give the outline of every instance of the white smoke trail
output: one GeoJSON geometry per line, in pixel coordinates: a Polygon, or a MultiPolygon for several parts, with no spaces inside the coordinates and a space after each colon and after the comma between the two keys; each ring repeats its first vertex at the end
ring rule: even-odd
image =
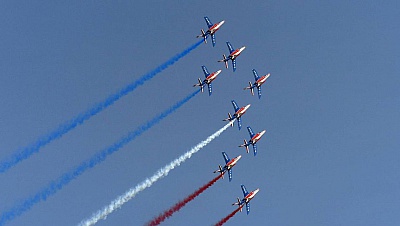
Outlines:
{"type": "Polygon", "coordinates": [[[80,222],[79,226],[87,226],[96,224],[100,219],[106,219],[107,216],[115,210],[136,196],[140,192],[149,187],[154,183],[160,179],[168,175],[169,172],[181,164],[188,159],[194,154],[204,147],[216,138],[230,126],[232,122],[230,122],[217,131],[206,139],[195,146],[190,150],[185,153],[162,168],[157,171],[152,177],[146,179],[142,182],[114,200],[107,206],[93,214],[92,217],[84,221],[80,222]]]}

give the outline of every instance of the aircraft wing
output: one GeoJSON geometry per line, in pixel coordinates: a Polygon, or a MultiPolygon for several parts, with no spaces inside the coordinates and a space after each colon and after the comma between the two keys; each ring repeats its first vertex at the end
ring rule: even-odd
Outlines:
{"type": "Polygon", "coordinates": [[[236,113],[239,109],[239,108],[237,104],[233,99],[232,101],[231,101],[234,108],[234,110],[236,113]]]}
{"type": "Polygon", "coordinates": [[[258,75],[257,71],[254,69],[252,70],[254,75],[255,81],[257,81],[260,77],[258,75]]]}
{"type": "Polygon", "coordinates": [[[258,88],[257,86],[258,94],[259,100],[261,97],[261,86],[259,86],[258,88]]]}
{"type": "Polygon", "coordinates": [[[255,144],[253,144],[253,148],[254,156],[256,156],[257,152],[257,145],[255,144]]]}
{"type": "Polygon", "coordinates": [[[234,59],[232,61],[233,69],[234,73],[236,70],[236,59],[234,59]]]}
{"type": "Polygon", "coordinates": [[[251,138],[253,138],[255,134],[254,133],[250,126],[247,127],[250,137],[251,138]]]}
{"type": "Polygon", "coordinates": [[[228,171],[229,181],[233,180],[232,179],[232,169],[229,169],[228,171]]]}
{"type": "Polygon", "coordinates": [[[213,46],[215,46],[216,42],[215,34],[211,34],[211,37],[213,46]]]}
{"type": "Polygon", "coordinates": [[[246,203],[246,209],[248,215],[250,211],[250,203],[248,203],[250,202],[246,203]]]}
{"type": "Polygon", "coordinates": [[[233,52],[234,50],[231,44],[229,43],[231,42],[226,42],[229,50],[231,54],[233,52]]]}
{"type": "Polygon", "coordinates": [[[204,17],[205,20],[207,24],[208,28],[209,28],[213,25],[209,19],[208,17],[204,17]]]}
{"type": "Polygon", "coordinates": [[[204,73],[206,78],[209,74],[210,76],[210,74],[205,66],[203,64],[202,69],[204,73]]]}
{"type": "Polygon", "coordinates": [[[222,154],[224,158],[226,165],[230,160],[230,158],[228,156],[225,152],[222,152],[222,154]]]}
{"type": "Polygon", "coordinates": [[[244,197],[249,194],[245,186],[242,184],[241,186],[243,193],[244,197]]]}
{"type": "Polygon", "coordinates": [[[210,97],[212,93],[212,84],[210,83],[206,85],[208,85],[208,89],[209,95],[210,97]]]}

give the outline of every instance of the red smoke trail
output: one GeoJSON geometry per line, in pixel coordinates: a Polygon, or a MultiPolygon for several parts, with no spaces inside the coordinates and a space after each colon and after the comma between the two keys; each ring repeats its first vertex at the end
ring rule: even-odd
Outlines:
{"type": "Polygon", "coordinates": [[[216,224],[214,225],[217,226],[221,226],[225,223],[232,217],[240,210],[240,207],[238,208],[231,213],[216,224]]]}
{"type": "Polygon", "coordinates": [[[220,175],[215,178],[203,186],[187,197],[183,200],[177,203],[169,209],[164,212],[154,219],[149,223],[145,224],[148,226],[153,226],[158,225],[163,222],[166,218],[171,217],[173,214],[174,213],[178,211],[183,207],[189,202],[191,201],[206,190],[208,188],[213,185],[216,181],[222,177],[221,173],[220,175]]]}

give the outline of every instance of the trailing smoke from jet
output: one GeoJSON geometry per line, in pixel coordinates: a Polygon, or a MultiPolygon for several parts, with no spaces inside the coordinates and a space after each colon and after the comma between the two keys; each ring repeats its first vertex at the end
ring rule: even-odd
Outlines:
{"type": "Polygon", "coordinates": [[[86,111],[81,113],[68,121],[60,125],[56,129],[49,133],[40,137],[31,144],[21,149],[16,151],[9,157],[0,162],[0,174],[5,172],[22,161],[28,158],[33,154],[39,152],[40,149],[54,140],[58,139],[84,122],[102,111],[112,105],[121,98],[130,93],[140,86],[144,85],[145,82],[150,80],[158,74],[172,65],[198,47],[203,42],[198,40],[198,42],[189,47],[171,58],[153,70],[142,76],[140,78],[114,93],[110,95],[104,100],[94,105],[86,111]]]}
{"type": "Polygon", "coordinates": [[[240,207],[238,208],[231,213],[227,216],[219,221],[216,225],[215,223],[215,226],[221,226],[225,223],[231,218],[239,211],[240,211],[240,208],[242,207],[240,207]]]}
{"type": "Polygon", "coordinates": [[[78,225],[83,225],[87,226],[89,225],[93,225],[99,221],[100,219],[104,219],[110,214],[117,209],[122,207],[122,205],[129,201],[133,198],[140,192],[151,186],[160,179],[168,175],[169,172],[184,162],[208,144],[213,140],[219,136],[230,126],[230,122],[217,131],[206,139],[195,146],[185,153],[162,168],[157,171],[154,175],[149,178],[147,178],[142,182],[129,190],[125,193],[114,200],[107,206],[93,214],[89,219],[83,221],[78,225]]]}
{"type": "Polygon", "coordinates": [[[27,198],[10,209],[3,212],[0,216],[0,225],[2,225],[6,222],[14,219],[30,209],[36,204],[42,201],[46,201],[48,197],[55,194],[65,186],[88,170],[94,167],[105,160],[110,155],[119,150],[131,141],[135,139],[154,126],[181,107],[199,93],[201,90],[197,90],[175,104],[149,121],[143,124],[136,129],[113,144],[92,156],[91,158],[83,162],[71,171],[65,173],[35,194],[27,198]]]}
{"type": "Polygon", "coordinates": [[[218,180],[222,177],[222,173],[206,184],[204,185],[181,201],[177,203],[169,209],[164,212],[150,222],[145,225],[150,226],[154,226],[158,225],[164,221],[167,218],[171,217],[174,213],[178,211],[188,203],[198,196],[210,187],[218,180]]]}

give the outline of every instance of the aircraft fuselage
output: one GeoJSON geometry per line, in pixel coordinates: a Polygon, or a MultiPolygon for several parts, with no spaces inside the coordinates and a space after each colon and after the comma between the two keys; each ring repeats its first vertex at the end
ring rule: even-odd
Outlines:
{"type": "Polygon", "coordinates": [[[236,51],[234,51],[229,55],[229,59],[233,60],[236,59],[236,56],[237,58],[246,47],[244,46],[240,48],[235,50],[236,51]]]}
{"type": "Polygon", "coordinates": [[[210,33],[211,35],[215,33],[215,32],[219,30],[219,28],[223,25],[225,21],[224,20],[220,22],[215,24],[211,27],[209,29],[207,33],[210,33]]]}
{"type": "Polygon", "coordinates": [[[268,75],[265,75],[260,78],[255,82],[257,87],[259,87],[263,84],[264,84],[266,80],[267,80],[270,75],[271,74],[266,74],[268,75]]]}
{"type": "Polygon", "coordinates": [[[254,144],[258,142],[258,139],[259,141],[264,134],[265,134],[266,130],[264,130],[256,134],[251,138],[249,143],[250,143],[254,144]]]}
{"type": "Polygon", "coordinates": [[[242,115],[246,113],[247,109],[252,105],[250,104],[249,104],[245,106],[240,108],[236,113],[235,111],[235,116],[238,118],[242,116],[242,115]]]}
{"type": "Polygon", "coordinates": [[[218,71],[212,73],[206,77],[205,82],[205,83],[209,84],[214,80],[215,80],[217,76],[221,73],[222,70],[218,70],[218,71]]]}
{"type": "Polygon", "coordinates": [[[252,200],[257,193],[259,192],[259,188],[257,188],[257,189],[251,192],[247,195],[245,195],[247,196],[243,198],[245,199],[243,199],[245,203],[251,202],[249,201],[252,200]]]}
{"type": "Polygon", "coordinates": [[[232,159],[226,164],[226,168],[229,170],[230,169],[234,166],[235,166],[238,161],[240,160],[241,156],[240,154],[239,156],[236,156],[238,157],[232,159]]]}

